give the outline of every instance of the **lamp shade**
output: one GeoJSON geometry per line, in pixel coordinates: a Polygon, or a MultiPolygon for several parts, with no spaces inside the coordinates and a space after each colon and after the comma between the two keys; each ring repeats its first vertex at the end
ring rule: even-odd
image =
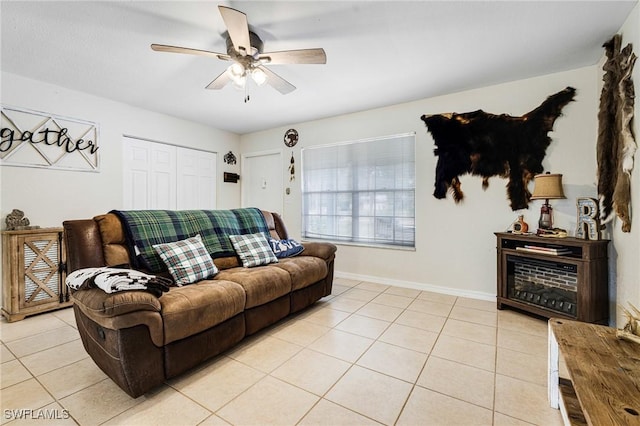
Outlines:
{"type": "Polygon", "coordinates": [[[563,191],[562,182],[562,174],[539,174],[534,177],[534,191],[530,199],[564,199],[566,197],[563,191]]]}

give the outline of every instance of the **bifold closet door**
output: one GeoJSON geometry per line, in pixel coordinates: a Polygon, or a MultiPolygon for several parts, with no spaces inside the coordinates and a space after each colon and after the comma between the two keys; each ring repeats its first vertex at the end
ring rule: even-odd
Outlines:
{"type": "Polygon", "coordinates": [[[123,163],[124,203],[124,209],[176,209],[176,147],[169,145],[125,137],[123,141],[124,165],[123,163]]]}
{"type": "Polygon", "coordinates": [[[216,169],[217,155],[214,153],[178,147],[177,152],[177,210],[200,209],[216,209],[216,169]]]}
{"type": "Polygon", "coordinates": [[[216,209],[216,171],[217,157],[216,153],[202,151],[129,137],[123,137],[123,209],[166,209],[170,210],[199,209],[216,209]]]}

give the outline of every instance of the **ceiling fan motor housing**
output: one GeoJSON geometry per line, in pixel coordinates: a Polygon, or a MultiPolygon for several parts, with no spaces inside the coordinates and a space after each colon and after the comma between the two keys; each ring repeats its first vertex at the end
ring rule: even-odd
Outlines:
{"type": "MultiPolygon", "coordinates": [[[[263,42],[259,36],[255,33],[253,31],[249,31],[250,42],[251,44],[250,48],[246,55],[256,57],[254,56],[263,52],[263,42]]],[[[225,32],[224,35],[226,39],[226,43],[227,51],[228,55],[232,57],[241,57],[241,53],[236,51],[230,38],[228,32],[225,32]]]]}

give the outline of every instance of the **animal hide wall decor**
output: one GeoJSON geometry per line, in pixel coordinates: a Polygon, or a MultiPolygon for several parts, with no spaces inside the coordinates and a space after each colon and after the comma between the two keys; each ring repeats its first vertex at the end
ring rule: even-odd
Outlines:
{"type": "Polygon", "coordinates": [[[542,162],[551,140],[547,133],[553,129],[554,122],[561,114],[562,108],[574,99],[576,92],[574,88],[568,87],[563,90],[547,98],[540,106],[520,117],[511,116],[506,114],[497,115],[478,110],[473,112],[424,115],[421,118],[432,135],[436,146],[434,153],[439,158],[436,167],[434,196],[439,199],[445,198],[447,192],[450,188],[455,202],[460,202],[463,198],[459,176],[468,173],[483,177],[483,189],[488,188],[488,179],[493,176],[508,177],[507,191],[512,211],[527,208],[531,195],[527,187],[530,180],[543,171],[542,162]]]}
{"type": "Polygon", "coordinates": [[[617,215],[622,223],[621,228],[623,232],[631,232],[631,218],[629,208],[631,197],[630,185],[636,147],[631,125],[634,114],[634,86],[631,76],[637,56],[632,52],[632,44],[628,45],[620,51],[622,37],[618,34],[604,44],[607,59],[603,67],[605,73],[603,77],[604,82],[600,99],[600,109],[598,115],[599,127],[597,145],[597,185],[600,208],[600,218],[603,223],[610,221],[617,215]]]}

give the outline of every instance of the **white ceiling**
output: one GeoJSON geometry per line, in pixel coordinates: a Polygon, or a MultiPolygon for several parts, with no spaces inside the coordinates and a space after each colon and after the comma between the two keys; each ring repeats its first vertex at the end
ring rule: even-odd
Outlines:
{"type": "Polygon", "coordinates": [[[601,44],[617,32],[638,1],[228,1],[105,1],[2,1],[0,5],[1,23],[1,70],[205,124],[240,134],[368,109],[596,64],[603,54],[601,44]],[[270,65],[271,69],[298,87],[296,91],[284,96],[269,86],[252,87],[250,103],[243,103],[243,93],[229,86],[219,91],[203,89],[230,63],[207,57],[155,52],[150,49],[150,43],[169,44],[226,53],[223,22],[216,5],[223,4],[245,12],[254,31],[263,39],[265,51],[323,47],[327,55],[327,65],[270,65]]]}

